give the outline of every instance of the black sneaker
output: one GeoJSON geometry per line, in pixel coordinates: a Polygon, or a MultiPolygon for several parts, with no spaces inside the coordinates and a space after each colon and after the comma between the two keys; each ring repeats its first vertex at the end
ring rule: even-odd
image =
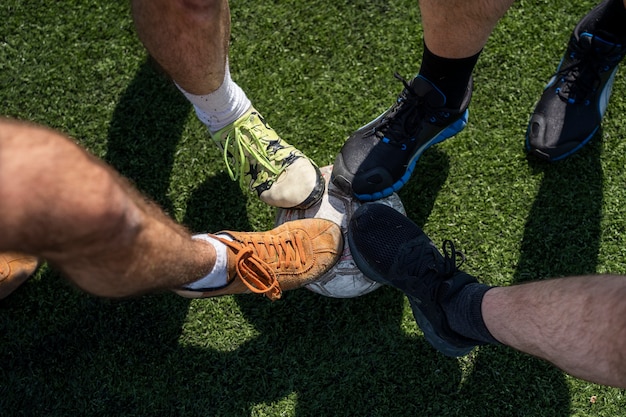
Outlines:
{"type": "Polygon", "coordinates": [[[415,77],[410,84],[396,73],[396,78],[400,79],[405,87],[395,104],[373,121],[357,130],[349,137],[336,158],[331,178],[332,182],[346,193],[355,195],[360,201],[372,201],[389,196],[402,187],[409,179],[415,167],[416,162],[426,149],[460,132],[467,125],[468,115],[468,107],[472,92],[472,80],[467,86],[465,98],[460,108],[446,108],[446,96],[428,80],[420,76],[415,77]]]}
{"type": "Polygon", "coordinates": [[[466,285],[478,282],[475,278],[457,269],[456,258],[457,253],[452,242],[446,241],[443,246],[445,257],[440,253],[425,233],[409,219],[392,208],[382,204],[364,204],[355,211],[350,220],[347,235],[351,253],[356,264],[363,273],[372,280],[392,286],[404,292],[409,299],[413,314],[427,341],[444,355],[455,357],[465,355],[480,343],[460,335],[450,328],[441,303],[459,291],[466,285]]]}
{"type": "Polygon", "coordinates": [[[555,74],[546,87],[531,116],[526,135],[526,148],[531,155],[549,161],[558,161],[576,152],[589,142],[598,129],[608,104],[616,71],[619,63],[626,53],[626,45],[607,33],[600,31],[592,33],[592,26],[604,12],[609,2],[605,1],[595,8],[580,21],[575,28],[569,42],[568,47],[555,74]]]}

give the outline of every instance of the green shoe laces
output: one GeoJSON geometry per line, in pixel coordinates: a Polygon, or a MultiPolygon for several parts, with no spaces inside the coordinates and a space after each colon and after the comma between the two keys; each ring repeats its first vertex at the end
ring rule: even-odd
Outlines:
{"type": "Polygon", "coordinates": [[[300,156],[298,151],[291,145],[285,144],[265,122],[258,113],[254,112],[233,124],[232,130],[223,138],[223,157],[228,174],[233,181],[239,181],[241,188],[257,189],[262,185],[263,190],[267,189],[285,169],[289,162],[293,160],[295,156],[300,156]],[[249,171],[245,172],[248,166],[249,171]]]}

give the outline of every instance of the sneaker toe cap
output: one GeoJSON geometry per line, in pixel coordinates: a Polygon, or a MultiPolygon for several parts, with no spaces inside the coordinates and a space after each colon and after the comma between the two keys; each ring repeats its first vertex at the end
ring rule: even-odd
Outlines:
{"type": "Polygon", "coordinates": [[[567,117],[551,116],[549,117],[540,113],[534,113],[531,118],[528,126],[526,138],[526,147],[529,153],[541,159],[555,161],[563,158],[571,154],[587,143],[596,132],[598,125],[584,127],[574,121],[576,117],[573,115],[567,115],[567,117]]]}
{"type": "Polygon", "coordinates": [[[287,167],[269,189],[260,194],[260,199],[266,203],[276,207],[305,209],[316,203],[323,195],[325,188],[324,180],[318,168],[308,159],[304,157],[300,157],[287,167]]]}

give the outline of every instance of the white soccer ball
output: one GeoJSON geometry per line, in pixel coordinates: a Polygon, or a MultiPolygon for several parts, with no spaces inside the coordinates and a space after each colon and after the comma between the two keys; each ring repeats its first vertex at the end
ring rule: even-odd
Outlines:
{"type": "MultiPolygon", "coordinates": [[[[316,281],[305,287],[314,292],[328,297],[339,298],[353,298],[367,294],[379,288],[381,284],[371,280],[364,276],[353,260],[347,240],[347,227],[352,214],[362,203],[352,196],[346,194],[329,181],[333,166],[319,168],[326,182],[326,190],[320,202],[306,210],[288,209],[278,209],[275,222],[276,226],[289,221],[306,218],[321,218],[331,220],[341,227],[344,238],[344,250],[337,264],[316,281]]],[[[406,215],[404,207],[398,195],[394,193],[389,197],[375,201],[392,207],[401,213],[406,215]]]]}

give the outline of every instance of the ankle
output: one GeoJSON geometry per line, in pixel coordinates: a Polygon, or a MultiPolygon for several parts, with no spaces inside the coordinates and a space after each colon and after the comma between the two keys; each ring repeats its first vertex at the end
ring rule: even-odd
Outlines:
{"type": "Polygon", "coordinates": [[[446,98],[446,107],[451,108],[459,107],[466,96],[466,90],[469,83],[475,66],[482,51],[472,56],[465,58],[446,58],[438,56],[431,52],[424,43],[424,51],[419,75],[427,79],[441,91],[446,98]]]}
{"type": "Polygon", "coordinates": [[[228,66],[227,66],[224,81],[218,89],[208,94],[200,95],[192,94],[186,91],[181,87],[177,85],[183,94],[193,106],[199,120],[205,124],[211,133],[214,133],[234,122],[248,111],[252,104],[245,93],[231,78],[228,66]]]}
{"type": "MultiPolygon", "coordinates": [[[[225,287],[229,281],[228,260],[228,249],[226,245],[220,241],[207,234],[202,234],[193,236],[193,239],[204,241],[212,245],[215,250],[215,262],[211,272],[199,279],[185,285],[186,288],[195,290],[225,287]]],[[[222,235],[219,237],[231,240],[227,235],[222,235]]]]}
{"type": "Polygon", "coordinates": [[[487,285],[478,283],[467,284],[457,292],[448,296],[441,302],[450,327],[454,332],[483,344],[500,344],[489,331],[484,321],[482,314],[482,301],[484,296],[487,291],[493,288],[487,285]]]}

